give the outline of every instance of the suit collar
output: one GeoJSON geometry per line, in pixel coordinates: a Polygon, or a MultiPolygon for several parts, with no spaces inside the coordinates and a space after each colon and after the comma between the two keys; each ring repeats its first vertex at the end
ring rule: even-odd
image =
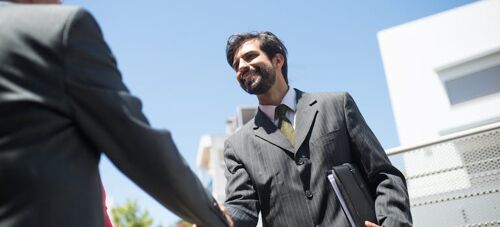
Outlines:
{"type": "MultiPolygon", "coordinates": [[[[297,101],[296,96],[296,90],[290,87],[283,98],[283,99],[280,104],[284,104],[289,107],[291,111],[296,112],[296,105],[297,101]]],[[[277,120],[275,116],[275,110],[277,106],[273,105],[259,105],[259,109],[270,119],[272,119],[272,122],[276,123],[277,120]]]]}
{"type": "Polygon", "coordinates": [[[254,119],[254,132],[256,136],[292,153],[296,153],[307,137],[311,128],[317,113],[317,101],[312,95],[303,92],[295,88],[297,102],[296,117],[296,125],[295,129],[296,133],[296,145],[294,148],[266,115],[266,114],[259,109],[254,119]]]}
{"type": "Polygon", "coordinates": [[[254,132],[256,136],[273,144],[277,146],[290,152],[293,152],[293,147],[290,143],[282,134],[266,115],[265,113],[258,109],[257,113],[254,119],[254,132]]]}

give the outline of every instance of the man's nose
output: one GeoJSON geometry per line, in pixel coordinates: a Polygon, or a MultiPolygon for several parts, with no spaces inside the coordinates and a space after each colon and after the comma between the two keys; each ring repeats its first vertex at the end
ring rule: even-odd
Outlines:
{"type": "Polygon", "coordinates": [[[243,59],[241,59],[239,60],[238,71],[242,72],[248,70],[249,67],[249,63],[243,59]]]}

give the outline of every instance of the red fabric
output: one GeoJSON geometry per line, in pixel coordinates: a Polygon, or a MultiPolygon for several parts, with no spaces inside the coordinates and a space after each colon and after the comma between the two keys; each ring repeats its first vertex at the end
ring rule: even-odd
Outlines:
{"type": "Polygon", "coordinates": [[[107,212],[106,199],[106,194],[103,186],[101,185],[102,196],[103,210],[103,214],[105,223],[105,227],[113,227],[112,223],[109,217],[107,212]]]}

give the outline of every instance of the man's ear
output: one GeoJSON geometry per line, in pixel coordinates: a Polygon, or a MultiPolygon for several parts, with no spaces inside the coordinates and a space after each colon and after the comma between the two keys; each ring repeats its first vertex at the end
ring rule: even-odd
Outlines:
{"type": "Polygon", "coordinates": [[[274,63],[276,67],[280,69],[283,67],[284,61],[284,56],[282,54],[278,53],[273,57],[273,65],[274,63]]]}

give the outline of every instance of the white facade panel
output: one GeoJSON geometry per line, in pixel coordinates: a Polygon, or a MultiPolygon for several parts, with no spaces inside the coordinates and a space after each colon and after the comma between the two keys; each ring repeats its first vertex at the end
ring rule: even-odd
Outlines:
{"type": "Polygon", "coordinates": [[[401,145],[408,145],[435,138],[439,136],[499,120],[500,116],[500,108],[500,94],[498,93],[455,105],[451,105],[443,81],[448,73],[454,70],[463,73],[475,71],[500,64],[498,60],[500,53],[500,0],[489,0],[474,3],[379,32],[378,36],[397,126],[401,145]]]}

